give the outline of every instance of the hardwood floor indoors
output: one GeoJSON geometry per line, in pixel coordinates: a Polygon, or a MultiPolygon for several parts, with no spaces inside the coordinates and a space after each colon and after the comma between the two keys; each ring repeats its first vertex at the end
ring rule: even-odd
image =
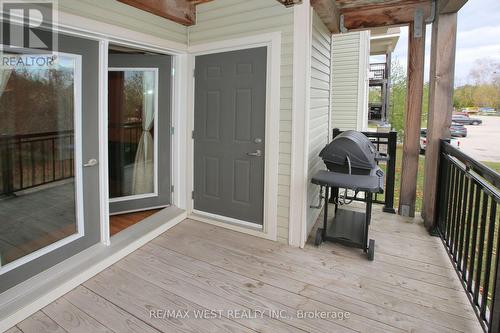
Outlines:
{"type": "Polygon", "coordinates": [[[112,237],[119,232],[139,222],[156,213],[160,211],[160,209],[155,209],[153,210],[149,210],[131,213],[115,215],[110,216],[110,233],[112,237]]]}

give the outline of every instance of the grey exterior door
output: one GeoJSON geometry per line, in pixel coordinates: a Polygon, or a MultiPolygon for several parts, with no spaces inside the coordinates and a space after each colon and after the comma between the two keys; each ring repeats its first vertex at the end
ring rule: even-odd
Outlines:
{"type": "MultiPolygon", "coordinates": [[[[123,194],[121,200],[116,201],[110,200],[109,210],[111,214],[143,210],[168,206],[171,202],[171,139],[171,72],[171,56],[165,55],[119,54],[110,54],[108,64],[109,68],[120,69],[139,73],[142,69],[153,69],[157,71],[157,95],[157,105],[155,127],[150,130],[154,139],[154,145],[153,149],[156,153],[154,157],[155,171],[154,179],[156,191],[155,195],[143,195],[135,196],[130,194],[123,194]]],[[[133,172],[137,147],[131,149],[130,136],[135,135],[128,127],[130,123],[128,119],[134,118],[123,103],[113,103],[112,99],[119,95],[123,98],[124,92],[116,91],[116,86],[112,86],[110,79],[108,86],[108,123],[112,122],[110,118],[112,111],[121,115],[121,124],[124,129],[120,131],[122,140],[109,137],[108,143],[109,153],[109,172],[111,180],[118,177],[112,177],[128,163],[129,175],[133,172]],[[117,105],[124,110],[111,110],[117,105]]],[[[139,121],[136,144],[140,141],[141,125],[139,121]]],[[[131,177],[121,177],[123,182],[131,182],[131,177]]],[[[141,114],[139,105],[137,113],[141,114]]],[[[113,188],[110,183],[110,190],[113,188]]],[[[111,128],[107,131],[111,133],[111,128]]]]}
{"type": "Polygon", "coordinates": [[[267,47],[205,55],[196,57],[195,90],[194,147],[194,209],[200,211],[256,224],[263,225],[265,138],[267,47]]]}

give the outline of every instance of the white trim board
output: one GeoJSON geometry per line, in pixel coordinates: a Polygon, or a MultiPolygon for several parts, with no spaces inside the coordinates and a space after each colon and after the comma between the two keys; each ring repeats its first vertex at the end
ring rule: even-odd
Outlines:
{"type": "Polygon", "coordinates": [[[191,77],[188,74],[188,56],[186,54],[174,56],[172,66],[173,70],[172,75],[172,103],[171,124],[173,132],[171,138],[171,175],[172,173],[171,183],[174,187],[174,191],[171,196],[172,204],[182,209],[187,209],[188,205],[186,200],[187,194],[187,186],[186,182],[187,174],[186,162],[188,157],[187,152],[187,142],[186,138],[188,133],[187,116],[186,110],[188,103],[187,91],[188,83],[191,77]]]}
{"type": "Polygon", "coordinates": [[[0,294],[0,332],[5,331],[41,309],[116,262],[139,248],[166,231],[186,219],[186,211],[173,207],[163,210],[130,227],[113,237],[113,244],[109,246],[99,243],[60,263],[30,279],[0,294]]]}
{"type": "Polygon", "coordinates": [[[266,97],[265,170],[264,199],[264,222],[262,231],[257,231],[253,228],[237,226],[226,218],[226,223],[210,218],[193,215],[193,201],[191,197],[191,193],[194,187],[194,142],[190,135],[194,127],[194,100],[195,96],[194,89],[194,78],[189,80],[188,93],[187,131],[186,135],[187,145],[186,189],[187,187],[186,200],[188,207],[188,212],[192,218],[256,236],[276,241],[277,237],[278,174],[279,145],[280,97],[281,81],[281,31],[245,37],[189,46],[188,73],[193,73],[194,69],[196,56],[265,46],[268,50],[267,55],[267,88],[266,97]]]}
{"type": "Polygon", "coordinates": [[[294,7],[293,56],[293,88],[292,111],[292,136],[291,159],[290,196],[289,245],[299,247],[304,247],[307,235],[307,197],[308,161],[309,113],[310,96],[311,64],[311,31],[312,9],[308,0],[303,3],[294,7]]]}
{"type": "Polygon", "coordinates": [[[108,156],[108,71],[108,57],[109,43],[106,39],[99,42],[99,72],[99,113],[98,117],[99,149],[99,184],[100,214],[101,243],[107,246],[111,245],[110,244],[109,205],[108,199],[109,195],[108,156]]]}
{"type": "Polygon", "coordinates": [[[369,114],[368,105],[369,91],[370,51],[370,31],[359,31],[359,58],[358,89],[357,129],[357,131],[368,131],[368,120],[369,114]]]}

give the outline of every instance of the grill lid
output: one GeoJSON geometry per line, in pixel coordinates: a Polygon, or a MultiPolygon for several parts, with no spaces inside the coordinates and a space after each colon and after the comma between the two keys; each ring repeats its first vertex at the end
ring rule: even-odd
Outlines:
{"type": "Polygon", "coordinates": [[[356,131],[350,130],[342,133],[338,136],[320,152],[320,156],[327,165],[332,164],[340,166],[345,166],[347,163],[347,157],[349,157],[352,169],[370,170],[376,168],[379,157],[376,147],[373,144],[365,135],[356,131]]]}

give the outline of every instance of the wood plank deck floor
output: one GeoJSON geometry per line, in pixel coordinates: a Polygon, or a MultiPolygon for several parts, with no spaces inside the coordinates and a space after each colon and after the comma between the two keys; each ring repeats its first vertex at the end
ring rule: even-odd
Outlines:
{"type": "Polygon", "coordinates": [[[375,212],[370,236],[376,240],[375,261],[369,262],[359,250],[327,243],[318,248],[309,244],[302,250],[194,221],[188,219],[17,325],[12,332],[272,332],[482,332],[479,325],[439,239],[428,236],[421,224],[395,216],[375,212]],[[150,312],[157,310],[179,310],[178,315],[188,311],[189,318],[153,318],[150,312]],[[296,318],[297,310],[329,312],[329,318],[296,318]],[[203,309],[220,310],[222,315],[212,319],[196,319],[203,309]],[[244,318],[249,310],[258,310],[257,318],[244,318]],[[339,314],[349,313],[348,318],[338,319],[339,314]]]}

